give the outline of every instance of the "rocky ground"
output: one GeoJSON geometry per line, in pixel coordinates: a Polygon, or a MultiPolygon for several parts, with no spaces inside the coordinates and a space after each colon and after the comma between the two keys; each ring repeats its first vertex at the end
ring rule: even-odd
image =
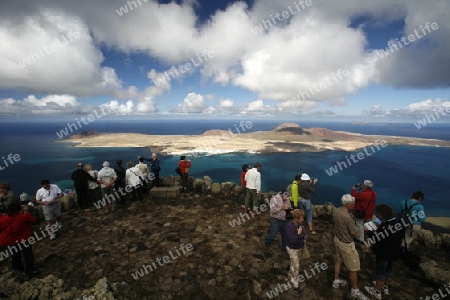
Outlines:
{"type": "MultiPolygon", "coordinates": [[[[128,203],[119,207],[115,213],[106,214],[101,210],[72,210],[64,214],[64,225],[55,241],[45,239],[36,243],[34,248],[40,273],[37,278],[20,286],[23,277],[10,272],[10,260],[0,262],[0,270],[5,274],[1,276],[0,299],[269,299],[267,292],[286,283],[286,276],[289,265],[289,257],[281,248],[280,235],[268,249],[263,246],[263,240],[269,228],[269,212],[254,217],[233,228],[229,223],[234,219],[240,217],[241,207],[234,196],[227,197],[196,194],[190,193],[164,202],[147,199],[143,202],[128,203]],[[136,279],[131,274],[160,257],[169,256],[171,250],[173,256],[164,264],[136,279]],[[192,244],[193,249],[183,255],[180,244],[192,244]],[[47,290],[36,292],[40,285],[50,286],[47,290]]],[[[332,241],[333,225],[327,218],[315,221],[316,230],[321,234],[308,236],[308,247],[311,257],[301,261],[301,269],[308,271],[303,293],[300,297],[289,290],[279,294],[278,299],[350,299],[348,288],[332,289],[334,247],[332,241]],[[318,263],[325,267],[314,276],[311,267],[318,263]]],[[[444,285],[439,285],[442,276],[432,282],[426,279],[418,264],[399,261],[396,268],[396,278],[391,290],[391,295],[384,299],[410,299],[433,294],[444,285]]],[[[423,262],[437,261],[441,269],[448,270],[450,266],[449,251],[439,245],[429,248],[416,243],[414,250],[419,253],[423,262]]],[[[360,277],[360,288],[374,280],[374,257],[371,253],[361,252],[362,270],[360,277]]],[[[347,279],[345,268],[341,275],[347,279]]]]}

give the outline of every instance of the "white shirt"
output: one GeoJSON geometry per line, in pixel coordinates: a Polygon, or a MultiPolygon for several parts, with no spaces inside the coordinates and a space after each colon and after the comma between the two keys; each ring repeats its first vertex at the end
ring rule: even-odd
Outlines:
{"type": "Polygon", "coordinates": [[[57,195],[62,193],[60,189],[57,185],[53,184],[50,184],[50,188],[48,190],[43,188],[43,187],[38,190],[36,194],[36,200],[45,202],[49,202],[54,200],[57,196],[57,195]]]}
{"type": "Polygon", "coordinates": [[[133,167],[131,168],[126,170],[126,178],[125,176],[126,181],[126,185],[134,187],[135,187],[142,184],[141,183],[139,176],[143,177],[143,175],[141,171],[137,167],[133,167]]]}
{"type": "Polygon", "coordinates": [[[141,173],[142,173],[144,177],[147,177],[148,173],[148,168],[147,164],[140,162],[134,167],[140,168],[139,169],[141,173]]]}
{"type": "MultiPolygon", "coordinates": [[[[104,167],[98,172],[97,177],[98,175],[98,180],[100,180],[104,182],[109,183],[113,182],[117,177],[116,173],[115,172],[112,168],[108,167],[104,167]]],[[[101,184],[102,189],[103,188],[107,186],[105,184],[101,184]]]]}
{"type": "MultiPolygon", "coordinates": [[[[88,185],[89,189],[94,189],[98,187],[100,185],[97,183],[92,181],[88,181],[88,185]]],[[[92,177],[96,179],[98,178],[98,171],[92,170],[87,172],[92,176],[90,177],[92,177]]]]}
{"type": "Polygon", "coordinates": [[[258,193],[261,191],[261,175],[258,171],[257,168],[253,168],[248,170],[245,176],[246,186],[249,189],[256,189],[258,193]]]}

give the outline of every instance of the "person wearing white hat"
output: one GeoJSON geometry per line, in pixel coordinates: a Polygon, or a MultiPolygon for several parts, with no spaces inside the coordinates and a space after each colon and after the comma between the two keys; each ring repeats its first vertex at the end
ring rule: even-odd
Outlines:
{"type": "Polygon", "coordinates": [[[306,221],[308,222],[309,230],[310,234],[317,234],[313,229],[312,216],[312,212],[313,206],[311,202],[311,195],[315,190],[315,185],[318,180],[316,179],[311,180],[310,176],[304,172],[300,178],[300,182],[298,183],[299,205],[306,214],[306,221]]]}
{"type": "Polygon", "coordinates": [[[358,289],[358,273],[360,269],[360,261],[358,252],[355,247],[354,239],[360,238],[353,218],[349,211],[354,209],[355,203],[355,198],[349,194],[346,194],[341,197],[342,207],[337,208],[333,216],[335,228],[335,235],[334,240],[336,252],[335,255],[335,273],[332,287],[337,288],[347,285],[347,281],[339,278],[343,261],[350,274],[350,280],[352,288],[351,293],[352,298],[366,300],[370,300],[358,289]]]}

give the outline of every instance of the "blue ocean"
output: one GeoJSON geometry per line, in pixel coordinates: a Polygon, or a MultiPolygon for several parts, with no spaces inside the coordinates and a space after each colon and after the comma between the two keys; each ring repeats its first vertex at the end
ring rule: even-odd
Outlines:
{"type": "MultiPolygon", "coordinates": [[[[197,177],[208,175],[216,182],[232,181],[238,183],[241,167],[245,163],[252,165],[256,162],[262,163],[263,192],[280,190],[286,187],[297,173],[306,173],[319,179],[317,190],[311,199],[317,204],[332,202],[338,205],[341,195],[349,192],[352,185],[370,178],[374,183],[374,188],[378,193],[377,203],[386,203],[398,207],[400,201],[409,197],[416,190],[422,190],[425,194],[424,206],[428,216],[450,216],[450,202],[448,198],[450,159],[450,148],[432,147],[388,146],[368,157],[330,176],[325,172],[339,161],[343,161],[348,152],[332,151],[317,153],[229,154],[193,158],[190,175],[197,177]]],[[[149,148],[76,148],[72,143],[61,143],[56,133],[67,126],[67,122],[40,123],[34,122],[4,122],[0,123],[2,130],[0,137],[0,182],[9,182],[14,192],[18,194],[24,191],[31,195],[36,192],[42,179],[49,179],[63,189],[74,188],[70,176],[78,162],[93,164],[95,169],[100,169],[103,161],[110,161],[113,166],[115,159],[136,161],[137,156],[150,156],[149,148]],[[11,164],[4,161],[10,153],[20,155],[20,160],[11,164]]],[[[175,134],[200,134],[208,130],[215,129],[231,130],[236,133],[235,125],[239,120],[182,120],[116,121],[98,120],[87,125],[74,133],[79,133],[84,130],[103,132],[127,132],[170,135],[175,134]]],[[[303,128],[323,127],[328,129],[378,135],[390,135],[450,140],[450,124],[429,124],[419,130],[411,123],[388,124],[384,123],[358,124],[308,121],[299,123],[303,128]]],[[[161,176],[175,175],[175,170],[179,157],[160,157],[162,167],[161,176]]],[[[252,128],[246,131],[264,131],[274,129],[281,121],[260,121],[252,121],[252,128]]]]}

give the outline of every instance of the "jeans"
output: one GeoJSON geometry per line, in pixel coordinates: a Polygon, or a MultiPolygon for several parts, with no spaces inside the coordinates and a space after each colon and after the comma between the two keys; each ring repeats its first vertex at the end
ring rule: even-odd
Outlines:
{"type": "Polygon", "coordinates": [[[300,198],[299,203],[299,208],[301,205],[302,210],[305,212],[306,216],[306,221],[308,222],[312,222],[312,207],[311,200],[307,199],[300,198]]]}
{"type": "Polygon", "coordinates": [[[247,188],[243,186],[242,185],[241,190],[238,196],[238,201],[243,205],[245,205],[247,190],[247,188]]]}
{"type": "Polygon", "coordinates": [[[386,282],[387,278],[393,278],[393,267],[394,261],[390,260],[382,260],[376,259],[376,276],[377,280],[384,282],[386,282]]]}
{"type": "Polygon", "coordinates": [[[286,250],[286,220],[282,220],[271,217],[270,220],[270,227],[269,232],[265,239],[265,244],[270,244],[279,232],[281,232],[282,240],[282,250],[286,250]]]}

